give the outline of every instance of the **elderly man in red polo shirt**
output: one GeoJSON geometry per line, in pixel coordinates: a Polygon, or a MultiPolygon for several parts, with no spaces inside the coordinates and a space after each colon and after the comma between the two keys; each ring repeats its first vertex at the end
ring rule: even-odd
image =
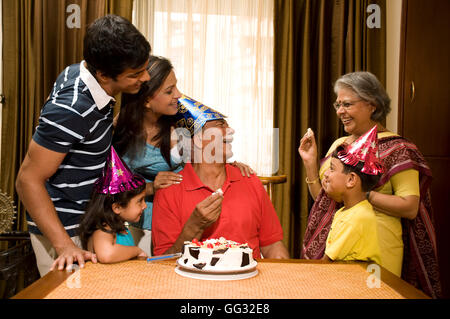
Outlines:
{"type": "Polygon", "coordinates": [[[232,154],[231,145],[233,131],[228,125],[223,115],[187,97],[183,96],[179,101],[179,120],[177,124],[190,130],[192,138],[191,159],[180,173],[183,177],[182,183],[158,190],[154,199],[152,226],[152,238],[155,255],[180,252],[185,241],[224,237],[237,242],[248,243],[253,250],[255,258],[289,258],[289,254],[282,241],[283,231],[270,199],[257,176],[243,177],[238,168],[225,163],[232,154]]]}

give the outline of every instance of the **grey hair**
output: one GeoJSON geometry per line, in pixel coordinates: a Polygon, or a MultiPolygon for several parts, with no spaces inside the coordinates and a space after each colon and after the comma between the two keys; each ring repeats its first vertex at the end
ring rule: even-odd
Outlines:
{"type": "Polygon", "coordinates": [[[376,76],[369,72],[352,72],[354,73],[349,73],[342,76],[335,82],[334,90],[337,95],[340,89],[349,89],[356,93],[360,98],[368,102],[376,107],[376,109],[371,116],[371,120],[379,122],[385,119],[391,110],[390,103],[391,101],[386,91],[379,81],[376,76]]]}

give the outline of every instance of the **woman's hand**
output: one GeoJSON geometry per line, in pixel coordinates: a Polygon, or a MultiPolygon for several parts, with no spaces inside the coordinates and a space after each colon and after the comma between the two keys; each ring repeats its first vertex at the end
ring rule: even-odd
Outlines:
{"type": "Polygon", "coordinates": [[[231,165],[240,169],[242,176],[246,177],[244,176],[251,177],[249,176],[255,174],[255,171],[249,166],[245,164],[235,161],[232,163],[230,163],[231,165]]]}
{"type": "Polygon", "coordinates": [[[370,191],[368,198],[369,201],[377,211],[379,211],[391,216],[409,219],[409,220],[413,220],[417,216],[419,208],[420,197],[415,195],[405,196],[404,197],[395,195],[384,194],[374,191],[370,191]]]}
{"type": "Polygon", "coordinates": [[[310,129],[307,130],[307,131],[300,141],[300,144],[298,150],[299,154],[301,157],[305,165],[307,165],[317,163],[317,146],[315,140],[314,132],[310,129]]]}
{"type": "Polygon", "coordinates": [[[305,167],[308,186],[309,191],[311,196],[315,200],[320,192],[321,188],[321,184],[319,178],[318,157],[317,150],[317,146],[315,140],[314,133],[309,127],[307,131],[300,141],[300,145],[298,149],[299,154],[303,161],[305,167]]]}
{"type": "Polygon", "coordinates": [[[168,171],[162,171],[157,174],[153,183],[153,189],[152,194],[148,194],[153,196],[155,192],[160,189],[169,187],[170,186],[174,184],[180,184],[183,178],[183,176],[174,172],[168,171]]]}

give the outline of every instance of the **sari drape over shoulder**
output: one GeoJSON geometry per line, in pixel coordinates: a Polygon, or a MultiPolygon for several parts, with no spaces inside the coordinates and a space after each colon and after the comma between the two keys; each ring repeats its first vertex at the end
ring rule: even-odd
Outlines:
{"type": "MultiPolygon", "coordinates": [[[[377,188],[389,181],[392,176],[401,171],[409,169],[416,169],[419,173],[420,195],[419,210],[416,218],[412,220],[401,218],[402,223],[404,251],[402,270],[402,279],[422,290],[433,298],[441,297],[441,290],[437,257],[436,242],[430,191],[432,176],[431,171],[423,156],[413,143],[399,136],[379,137],[379,153],[386,170],[378,183],[377,188]]],[[[308,218],[308,223],[304,238],[302,249],[302,258],[309,259],[322,259],[325,249],[327,236],[335,213],[342,205],[329,198],[322,189],[315,201],[308,218]]],[[[326,157],[321,164],[327,159],[326,157]]]]}

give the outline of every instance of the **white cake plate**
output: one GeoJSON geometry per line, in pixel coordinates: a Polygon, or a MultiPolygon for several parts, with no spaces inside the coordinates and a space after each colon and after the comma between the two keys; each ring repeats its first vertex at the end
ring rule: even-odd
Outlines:
{"type": "Polygon", "coordinates": [[[221,274],[228,274],[233,273],[233,274],[241,272],[248,272],[255,269],[257,265],[257,262],[253,259],[252,263],[243,267],[239,267],[232,269],[215,269],[217,268],[210,269],[204,270],[206,269],[200,269],[193,266],[188,266],[184,264],[181,260],[183,258],[179,258],[178,260],[177,258],[176,264],[181,268],[188,271],[198,272],[202,273],[221,274]]]}
{"type": "Polygon", "coordinates": [[[176,273],[182,276],[195,279],[207,280],[226,281],[235,280],[239,280],[251,278],[258,274],[258,270],[255,268],[252,270],[245,272],[238,272],[232,273],[234,272],[224,273],[206,273],[201,271],[189,270],[178,266],[174,269],[176,273]]]}

